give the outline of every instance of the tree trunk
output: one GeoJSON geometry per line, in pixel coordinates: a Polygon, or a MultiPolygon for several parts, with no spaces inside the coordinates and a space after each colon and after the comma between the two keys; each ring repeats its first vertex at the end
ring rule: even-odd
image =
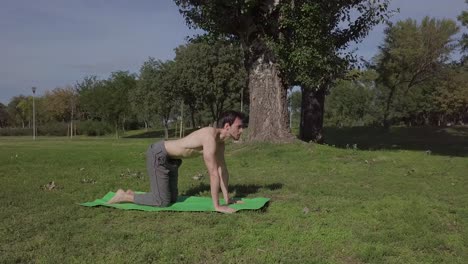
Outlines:
{"type": "Polygon", "coordinates": [[[190,109],[190,114],[192,125],[191,127],[194,128],[196,127],[195,120],[195,115],[194,111],[195,112],[191,106],[190,109]]]}
{"type": "Polygon", "coordinates": [[[287,102],[287,90],[280,76],[279,66],[270,60],[265,59],[265,55],[261,55],[249,68],[249,80],[250,102],[249,131],[249,140],[254,141],[285,142],[292,141],[294,138],[289,129],[287,102]]]}
{"type": "Polygon", "coordinates": [[[123,133],[122,133],[124,136],[125,132],[125,125],[126,119],[124,116],[122,123],[122,127],[123,133]]]}
{"type": "Polygon", "coordinates": [[[116,139],[120,138],[119,137],[118,128],[118,124],[119,123],[115,122],[115,131],[116,139]]]}
{"type": "MultiPolygon", "coordinates": [[[[168,125],[168,118],[166,119],[165,117],[163,121],[164,125],[165,139],[168,139],[169,138],[168,125]]],[[[176,123],[177,125],[177,122],[176,123]]],[[[176,129],[177,131],[177,128],[176,129]]]]}
{"type": "Polygon", "coordinates": [[[392,88],[391,86],[390,92],[387,98],[386,103],[386,107],[384,112],[384,116],[383,123],[385,130],[389,130],[391,124],[390,123],[389,117],[390,115],[390,110],[393,99],[395,93],[396,87],[396,85],[395,84],[392,88]]]}
{"type": "Polygon", "coordinates": [[[300,124],[300,139],[307,142],[312,141],[321,143],[323,141],[323,137],[322,133],[323,125],[324,108],[326,88],[322,88],[317,91],[313,89],[305,87],[302,87],[301,117],[300,124]]]}

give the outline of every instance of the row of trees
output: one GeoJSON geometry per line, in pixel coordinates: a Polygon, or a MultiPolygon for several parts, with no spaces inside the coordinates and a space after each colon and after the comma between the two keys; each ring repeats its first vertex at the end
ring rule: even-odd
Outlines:
{"type": "MultiPolygon", "coordinates": [[[[207,114],[210,121],[215,120],[223,109],[232,107],[229,103],[235,102],[243,109],[247,98],[250,112],[250,140],[287,141],[293,137],[290,131],[287,98],[287,89],[295,85],[301,88],[300,127],[300,138],[306,141],[313,140],[320,141],[325,107],[325,96],[331,92],[328,102],[333,102],[334,90],[348,83],[365,83],[362,78],[349,72],[357,60],[351,52],[346,52],[349,43],[361,41],[373,26],[386,20],[391,14],[387,0],[283,0],[279,1],[259,0],[218,1],[212,0],[175,0],[189,26],[203,29],[207,34],[176,50],[176,58],[172,61],[159,61],[151,58],[142,65],[139,75],[122,72],[113,73],[108,80],[98,80],[94,77],[88,77],[76,85],[76,99],[72,100],[77,118],[107,121],[113,124],[115,129],[131,120],[137,120],[147,126],[154,122],[156,114],[162,121],[167,133],[168,125],[174,118],[174,113],[188,113],[193,126],[205,123],[207,114]]],[[[370,66],[375,71],[375,79],[369,82],[373,94],[369,100],[383,107],[380,118],[385,126],[406,118],[410,103],[401,105],[403,101],[412,102],[419,96],[429,93],[421,87],[444,80],[441,76],[456,76],[462,84],[464,79],[457,72],[463,72],[466,68],[448,65],[448,57],[455,46],[451,38],[459,29],[453,21],[440,21],[427,18],[419,25],[413,20],[404,21],[388,27],[385,40],[378,55],[370,66]]],[[[445,83],[453,89],[464,90],[453,84],[453,78],[446,77],[445,83]]],[[[440,93],[445,90],[445,97],[454,95],[451,90],[435,89],[440,93]]],[[[413,111],[411,121],[421,115],[413,111]]],[[[431,120],[427,113],[422,119],[431,120]]],[[[430,87],[443,87],[435,84],[430,87]]]]}
{"type": "MultiPolygon", "coordinates": [[[[151,126],[163,126],[168,138],[169,123],[187,112],[191,127],[206,125],[216,120],[221,113],[228,108],[243,108],[243,102],[248,93],[245,88],[246,84],[246,75],[239,46],[233,43],[224,41],[207,41],[203,39],[198,39],[189,44],[180,46],[176,50],[176,56],[174,60],[162,61],[151,58],[144,62],[138,75],[123,71],[114,72],[108,79],[101,80],[94,76],[86,77],[73,87],[57,88],[51,91],[47,91],[44,96],[35,98],[37,107],[36,115],[39,125],[51,122],[61,122],[70,123],[74,121],[92,120],[112,124],[117,137],[119,132],[133,123],[142,124],[147,128],[151,126]],[[188,106],[183,110],[184,105],[188,106]]],[[[32,114],[32,97],[18,96],[13,98],[7,106],[0,105],[0,122],[1,127],[11,126],[30,127],[32,114]]]]}
{"type": "MultiPolygon", "coordinates": [[[[373,60],[366,71],[351,71],[347,77],[335,82],[327,99],[325,114],[325,124],[336,126],[375,125],[381,125],[387,128],[392,124],[421,125],[433,125],[462,124],[468,122],[468,72],[464,56],[458,61],[451,61],[450,57],[462,46],[464,39],[459,42],[454,38],[459,29],[454,21],[445,19],[439,20],[426,17],[419,23],[411,19],[390,24],[386,30],[386,37],[378,55],[373,60]]],[[[298,95],[293,95],[294,100],[298,101],[298,95]]],[[[297,101],[293,110],[297,112],[297,101]]]]}

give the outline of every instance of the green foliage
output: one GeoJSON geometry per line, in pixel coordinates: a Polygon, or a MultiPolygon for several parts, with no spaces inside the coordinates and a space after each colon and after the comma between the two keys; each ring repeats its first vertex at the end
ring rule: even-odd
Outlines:
{"type": "Polygon", "coordinates": [[[90,77],[85,77],[81,82],[77,83],[76,87],[78,91],[79,95],[79,99],[82,104],[82,114],[85,118],[98,119],[104,119],[104,114],[101,109],[100,106],[101,101],[105,100],[107,95],[104,86],[105,84],[103,80],[98,80],[96,76],[92,76],[90,77]]]}
{"type": "Polygon", "coordinates": [[[224,2],[214,1],[174,0],[190,27],[198,27],[216,36],[225,36],[241,40],[248,64],[266,53],[270,59],[277,57],[282,71],[290,85],[303,85],[310,87],[319,85],[326,81],[333,80],[339,75],[343,74],[353,59],[350,53],[346,55],[340,54],[352,41],[361,41],[373,26],[386,20],[392,12],[387,12],[389,0],[371,1],[367,0],[351,1],[281,1],[277,2],[258,0],[230,1],[224,2]]]}
{"type": "Polygon", "coordinates": [[[352,53],[343,53],[351,42],[358,42],[366,36],[372,27],[386,20],[393,12],[387,12],[389,1],[282,1],[280,5],[279,35],[274,41],[274,47],[280,59],[281,68],[288,78],[287,79],[291,85],[298,85],[308,88],[321,87],[344,75],[349,67],[355,60],[352,53]]]}
{"type": "Polygon", "coordinates": [[[9,103],[7,107],[11,122],[13,126],[20,126],[24,128],[31,119],[32,99],[31,100],[31,105],[29,108],[29,98],[23,95],[19,95],[12,98],[9,103]]]}
{"type": "Polygon", "coordinates": [[[4,127],[0,128],[0,136],[32,136],[33,130],[32,132],[32,128],[13,127],[4,127]]]}
{"type": "Polygon", "coordinates": [[[102,136],[110,133],[113,131],[112,126],[107,123],[99,121],[91,120],[87,120],[83,121],[80,121],[76,123],[77,129],[77,135],[96,136],[102,136]]]}
{"type": "Polygon", "coordinates": [[[11,118],[8,112],[7,106],[6,106],[2,103],[0,103],[0,128],[2,127],[6,127],[8,126],[10,122],[10,118],[11,118]]]}
{"type": "Polygon", "coordinates": [[[178,74],[177,85],[183,97],[185,103],[189,105],[190,108],[194,113],[206,107],[211,114],[211,121],[217,120],[219,116],[223,111],[232,107],[234,102],[238,101],[242,90],[246,91],[247,75],[242,60],[242,53],[240,47],[234,43],[223,41],[216,41],[212,43],[201,40],[176,48],[175,68],[178,74]]]}
{"type": "Polygon", "coordinates": [[[164,62],[150,57],[142,66],[140,70],[140,77],[136,89],[130,93],[133,111],[139,111],[144,120],[148,121],[155,119],[156,114],[161,118],[166,132],[166,139],[168,136],[168,123],[173,109],[178,101],[180,101],[180,90],[177,86],[178,73],[176,71],[174,61],[168,61],[164,62]]]}
{"type": "MultiPolygon", "coordinates": [[[[267,88],[254,87],[260,91],[270,89],[281,92],[294,85],[298,85],[310,92],[320,90],[319,96],[312,93],[303,102],[304,113],[301,128],[307,127],[306,131],[321,131],[323,112],[316,110],[323,109],[323,95],[329,84],[345,73],[353,59],[352,54],[340,54],[350,42],[362,40],[373,26],[387,19],[391,12],[387,12],[389,0],[334,0],[272,1],[260,0],[226,1],[207,0],[203,1],[193,0],[175,0],[188,25],[194,27],[199,27],[214,36],[239,40],[243,49],[245,59],[244,62],[249,72],[249,77],[255,76],[256,69],[274,67],[281,79],[281,83],[267,88]]],[[[257,134],[273,134],[278,131],[268,131],[266,127],[274,127],[270,124],[258,124],[270,119],[252,118],[263,130],[261,133],[256,130],[252,130],[251,139],[256,138],[257,134]]],[[[262,112],[262,105],[252,97],[250,102],[251,116],[256,117],[256,112],[262,112]]],[[[285,109],[286,100],[263,99],[272,101],[266,103],[277,109],[285,109]]],[[[258,75],[260,83],[270,83],[271,74],[258,75]]],[[[301,138],[305,140],[320,135],[306,135],[301,132],[301,138]]],[[[280,120],[285,117],[280,114],[272,118],[280,120]]],[[[279,135],[288,136],[280,131],[279,135]]]]}
{"type": "Polygon", "coordinates": [[[452,122],[450,123],[468,122],[468,71],[467,66],[461,65],[450,65],[440,74],[440,78],[436,81],[434,90],[431,96],[434,108],[433,106],[432,112],[438,117],[437,121],[443,123],[452,122]]]}
{"type": "Polygon", "coordinates": [[[69,123],[61,122],[47,122],[37,127],[37,135],[40,136],[67,136],[69,132],[69,123]]]}
{"type": "Polygon", "coordinates": [[[380,100],[385,107],[383,121],[386,126],[389,126],[389,121],[393,119],[398,120],[413,115],[416,108],[420,111],[421,106],[413,103],[422,101],[411,98],[428,92],[420,86],[434,79],[448,60],[451,53],[455,48],[453,36],[459,31],[454,21],[446,19],[438,20],[431,18],[425,17],[419,25],[416,21],[410,19],[398,22],[394,25],[389,25],[386,31],[386,36],[384,44],[380,48],[380,53],[376,58],[376,70],[379,74],[378,84],[380,100]]]}
{"type": "Polygon", "coordinates": [[[158,99],[157,94],[154,88],[154,84],[158,69],[158,63],[155,59],[150,57],[147,61],[144,62],[140,69],[139,78],[135,89],[131,90],[129,93],[129,99],[132,111],[140,121],[142,121],[148,124],[150,122],[156,119],[155,117],[158,112],[158,99]]]}
{"type": "Polygon", "coordinates": [[[131,115],[130,110],[130,104],[128,98],[129,91],[135,89],[136,85],[136,76],[125,71],[119,71],[111,74],[111,75],[107,80],[101,81],[98,80],[94,77],[88,77],[77,85],[80,96],[79,99],[86,114],[93,119],[105,121],[113,125],[117,136],[118,136],[118,126],[123,123],[125,119],[131,115]]]}
{"type": "Polygon", "coordinates": [[[46,114],[44,121],[69,122],[72,117],[72,107],[74,112],[78,104],[78,95],[73,87],[69,86],[64,88],[58,87],[50,91],[46,91],[43,97],[44,103],[44,111],[46,114]]]}
{"type": "Polygon", "coordinates": [[[375,82],[377,75],[373,70],[358,73],[359,75],[358,79],[350,80],[341,80],[337,82],[326,99],[324,125],[341,127],[346,126],[358,126],[371,125],[378,121],[379,110],[380,110],[375,101],[375,82]]]}

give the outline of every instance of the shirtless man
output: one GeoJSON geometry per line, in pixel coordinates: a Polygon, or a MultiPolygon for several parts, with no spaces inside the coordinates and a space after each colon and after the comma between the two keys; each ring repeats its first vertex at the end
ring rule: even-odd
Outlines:
{"type": "Polygon", "coordinates": [[[237,211],[225,205],[219,205],[219,189],[221,189],[226,204],[237,203],[228,197],[228,184],[229,176],[224,157],[225,147],[225,141],[231,138],[238,141],[242,133],[244,125],[243,120],[245,118],[244,114],[234,111],[227,111],[220,116],[217,128],[209,127],[202,128],[194,132],[183,138],[175,140],[162,141],[152,144],[147,151],[147,168],[150,179],[150,183],[151,191],[143,194],[137,194],[130,190],[125,191],[119,188],[116,194],[108,203],[130,202],[139,204],[165,207],[177,200],[178,191],[177,186],[178,172],[178,168],[182,163],[181,159],[191,157],[197,155],[202,155],[207,169],[210,176],[210,187],[213,204],[216,211],[226,213],[232,213],[237,211]]]}

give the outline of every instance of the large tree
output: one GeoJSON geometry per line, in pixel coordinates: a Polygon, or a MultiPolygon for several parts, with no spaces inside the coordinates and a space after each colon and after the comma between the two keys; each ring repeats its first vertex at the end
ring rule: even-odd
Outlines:
{"type": "MultiPolygon", "coordinates": [[[[323,98],[328,80],[335,78],[334,73],[344,68],[342,61],[336,55],[338,50],[346,47],[346,43],[352,40],[358,40],[368,32],[369,28],[385,16],[388,1],[354,0],[323,0],[319,1],[277,0],[247,0],[227,1],[205,0],[175,0],[190,26],[196,26],[214,35],[238,39],[243,47],[246,67],[249,76],[250,108],[249,137],[253,140],[282,141],[292,139],[288,124],[287,99],[287,88],[295,83],[307,87],[303,96],[309,96],[301,101],[307,105],[304,116],[316,111],[323,117],[323,98]],[[305,76],[313,76],[313,80],[309,82],[305,76]],[[318,97],[315,103],[310,104],[314,97],[318,97]],[[319,93],[307,93],[311,89],[319,93]],[[318,57],[320,62],[314,62],[318,57]]],[[[317,133],[308,130],[303,133],[304,140],[317,138],[317,133]]],[[[317,118],[304,118],[308,121],[321,123],[317,118]]],[[[304,124],[303,128],[308,128],[309,124],[304,124]]]]}
{"type": "Polygon", "coordinates": [[[213,35],[231,38],[239,40],[243,48],[245,58],[244,63],[248,73],[249,79],[250,104],[249,135],[250,140],[273,141],[281,141],[293,139],[288,127],[287,92],[287,86],[280,71],[277,58],[268,42],[273,37],[277,37],[279,33],[278,27],[279,11],[278,3],[273,1],[254,1],[242,0],[238,1],[194,0],[175,0],[190,27],[198,27],[213,35]]]}
{"type": "Polygon", "coordinates": [[[280,59],[282,72],[284,72],[290,84],[302,86],[302,100],[300,130],[300,138],[305,141],[321,141],[324,114],[325,96],[329,91],[335,81],[345,75],[355,61],[353,53],[345,51],[350,43],[362,40],[373,26],[387,19],[392,12],[387,11],[389,1],[327,1],[285,1],[282,10],[280,22],[281,34],[276,45],[280,59]]]}
{"type": "Polygon", "coordinates": [[[379,74],[378,80],[382,102],[384,106],[383,123],[386,128],[390,126],[392,118],[397,118],[402,117],[396,113],[401,111],[401,104],[409,94],[411,88],[415,87],[431,80],[442,69],[444,64],[449,60],[451,52],[455,49],[456,45],[454,42],[453,36],[459,31],[454,21],[446,19],[441,20],[437,20],[433,18],[425,17],[419,25],[415,20],[409,19],[397,22],[394,26],[390,24],[386,30],[386,35],[384,43],[380,48],[380,52],[376,58],[376,69],[379,74]],[[395,110],[395,101],[400,103],[400,109],[395,110]]]}

